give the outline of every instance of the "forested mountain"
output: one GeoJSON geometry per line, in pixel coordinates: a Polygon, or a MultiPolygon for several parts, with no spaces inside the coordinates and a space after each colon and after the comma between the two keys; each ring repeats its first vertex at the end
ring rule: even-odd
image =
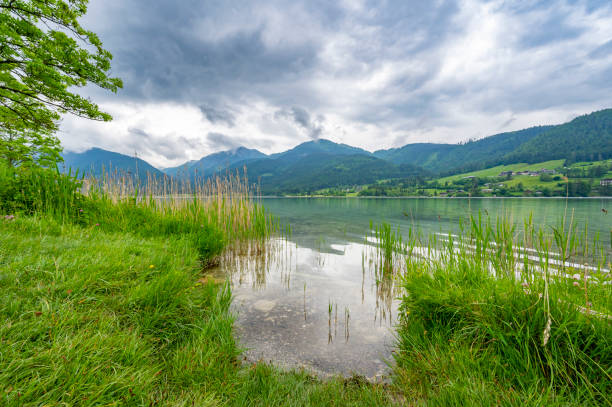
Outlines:
{"type": "Polygon", "coordinates": [[[93,148],[82,153],[66,152],[62,154],[64,161],[60,166],[65,173],[71,171],[73,175],[78,170],[79,174],[83,174],[92,175],[96,177],[101,177],[103,173],[107,174],[116,172],[123,175],[127,174],[138,177],[142,181],[147,180],[147,174],[157,177],[164,177],[162,172],[145,161],[141,159],[110,151],[98,148],[93,148]]]}
{"type": "Polygon", "coordinates": [[[240,147],[236,149],[210,154],[197,161],[191,161],[180,166],[165,169],[164,172],[169,175],[183,177],[193,177],[197,174],[203,175],[217,173],[230,168],[239,162],[244,163],[254,160],[267,157],[266,155],[257,150],[240,147]]]}
{"type": "Polygon", "coordinates": [[[374,155],[397,164],[410,163],[417,165],[436,173],[460,172],[485,168],[495,165],[507,154],[514,151],[524,143],[551,129],[553,126],[541,126],[518,131],[499,134],[463,144],[443,144],[425,143],[409,144],[401,148],[375,151],[374,155]]]}
{"type": "Polygon", "coordinates": [[[526,162],[530,163],[539,162],[555,159],[565,159],[570,162],[583,161],[594,161],[612,158],[612,109],[607,109],[586,115],[580,116],[568,123],[555,126],[524,143],[514,151],[507,154],[504,158],[504,163],[526,162]]]}
{"type": "Polygon", "coordinates": [[[370,156],[373,154],[363,149],[343,144],[336,143],[325,139],[320,139],[302,143],[292,149],[269,156],[274,159],[278,158],[291,159],[295,160],[312,154],[318,154],[320,153],[332,155],[363,155],[370,156]]]}
{"type": "Polygon", "coordinates": [[[374,156],[399,164],[408,162],[439,174],[458,173],[488,168],[501,164],[511,164],[525,162],[532,163],[558,159],[566,159],[571,162],[599,160],[612,157],[612,109],[607,109],[579,117],[566,124],[551,126],[539,126],[512,132],[503,133],[462,144],[441,144],[425,143],[409,144],[400,148],[375,151],[374,156]]]}
{"type": "MultiPolygon", "coordinates": [[[[311,192],[324,188],[361,185],[371,183],[381,179],[407,177],[423,174],[422,170],[409,164],[400,166],[385,161],[365,154],[334,154],[322,152],[295,155],[293,154],[282,155],[275,158],[265,159],[252,162],[247,165],[249,178],[252,181],[257,181],[264,193],[275,193],[286,192],[290,193],[311,192]]],[[[240,169],[238,164],[235,169],[240,169]]]]}

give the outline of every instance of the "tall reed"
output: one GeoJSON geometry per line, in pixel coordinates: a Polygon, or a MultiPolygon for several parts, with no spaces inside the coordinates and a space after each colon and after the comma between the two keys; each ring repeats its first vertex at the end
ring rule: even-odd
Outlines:
{"type": "Polygon", "coordinates": [[[610,273],[611,252],[601,245],[597,236],[591,241],[587,240],[588,233],[579,232],[572,216],[551,228],[534,226],[531,216],[523,222],[523,230],[519,231],[511,218],[506,215],[495,219],[479,214],[471,217],[467,225],[456,234],[439,235],[437,240],[430,239],[427,248],[416,244],[424,240],[408,240],[400,250],[405,257],[406,268],[398,275],[402,286],[397,360],[399,381],[429,399],[440,398],[447,404],[470,403],[476,393],[487,399],[491,393],[500,395],[493,403],[523,403],[536,393],[539,404],[572,402],[610,405],[612,390],[612,280],[610,273]],[[453,381],[445,382],[445,377],[454,375],[464,371],[453,381]],[[474,387],[474,383],[482,383],[482,387],[474,387]]]}
{"type": "Polygon", "coordinates": [[[83,194],[94,199],[109,202],[114,204],[127,203],[148,208],[166,216],[182,218],[191,222],[212,225],[222,230],[230,240],[238,238],[264,238],[279,230],[279,224],[273,217],[266,213],[262,205],[257,202],[253,192],[257,188],[249,183],[245,167],[244,173],[237,172],[208,178],[183,179],[164,176],[160,178],[147,173],[146,182],[139,183],[136,178],[117,171],[111,173],[103,172],[100,178],[89,177],[83,180],[83,194]]]}

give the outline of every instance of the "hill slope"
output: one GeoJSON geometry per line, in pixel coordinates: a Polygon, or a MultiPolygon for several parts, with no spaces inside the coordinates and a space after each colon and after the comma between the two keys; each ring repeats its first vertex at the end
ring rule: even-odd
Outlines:
{"type": "Polygon", "coordinates": [[[598,161],[612,158],[612,109],[607,109],[586,115],[580,116],[568,123],[556,126],[524,143],[514,151],[506,155],[504,159],[504,163],[512,163],[521,161],[530,163],[556,159],[565,159],[571,162],[582,161],[598,161]]]}
{"type": "Polygon", "coordinates": [[[288,151],[250,162],[240,162],[235,164],[233,169],[240,169],[243,165],[247,166],[248,174],[251,181],[258,181],[263,193],[278,193],[283,192],[294,193],[312,191],[324,188],[369,184],[380,179],[406,177],[423,174],[423,170],[410,164],[398,165],[375,157],[370,153],[361,149],[342,144],[338,144],[327,140],[320,140],[303,143],[288,151]]]}
{"type": "Polygon", "coordinates": [[[539,126],[517,131],[499,134],[463,144],[443,144],[425,143],[409,144],[400,148],[376,151],[373,155],[396,164],[409,163],[420,166],[435,173],[446,174],[458,173],[483,169],[502,164],[531,163],[561,159],[572,162],[581,160],[590,161],[606,159],[612,157],[612,108],[577,117],[569,123],[552,126],[539,126]]]}
{"type": "Polygon", "coordinates": [[[443,144],[425,143],[409,144],[401,148],[375,151],[375,156],[397,164],[410,163],[417,165],[437,173],[480,169],[497,164],[505,155],[514,151],[524,143],[551,129],[551,126],[541,126],[518,131],[499,134],[463,144],[443,144]]]}
{"type": "Polygon", "coordinates": [[[165,173],[172,176],[189,176],[193,178],[196,174],[210,174],[223,171],[231,167],[238,162],[245,163],[250,161],[267,157],[266,155],[257,150],[240,147],[236,149],[210,154],[197,161],[191,161],[180,166],[164,169],[165,173]]]}

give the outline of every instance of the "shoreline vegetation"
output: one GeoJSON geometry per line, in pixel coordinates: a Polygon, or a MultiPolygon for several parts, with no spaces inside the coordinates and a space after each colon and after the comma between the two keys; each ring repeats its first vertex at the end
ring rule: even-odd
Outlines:
{"type": "Polygon", "coordinates": [[[612,315],[612,286],[610,278],[610,251],[575,223],[570,212],[562,223],[546,230],[526,219],[521,230],[506,219],[470,218],[459,235],[403,237],[389,225],[370,226],[377,245],[377,284],[394,286],[401,303],[396,348],[390,383],[370,383],[358,376],[321,381],[304,371],[285,372],[265,362],[245,363],[233,335],[230,287],[206,277],[206,269],[230,242],[242,239],[255,240],[288,233],[258,202],[242,175],[189,186],[193,200],[171,198],[178,186],[151,183],[143,188],[115,178],[86,182],[42,168],[0,169],[0,288],[4,294],[0,298],[0,401],[7,406],[38,405],[260,405],[264,406],[305,405],[371,406],[384,405],[612,405],[612,327],[607,315],[612,315]],[[590,268],[576,266],[588,261],[590,268]],[[161,190],[165,199],[155,196],[161,190]]]}
{"type": "Polygon", "coordinates": [[[110,182],[102,188],[92,181],[86,195],[81,194],[82,184],[75,178],[38,168],[7,169],[0,166],[0,290],[0,319],[0,404],[8,406],[41,405],[155,405],[178,406],[256,405],[265,406],[304,405],[345,405],[378,406],[389,405],[392,393],[385,384],[370,384],[359,378],[320,381],[305,371],[284,372],[263,361],[243,364],[240,347],[233,338],[233,317],[230,312],[231,294],[228,284],[217,284],[203,272],[232,239],[263,239],[270,233],[277,232],[275,221],[248,197],[245,183],[236,178],[194,187],[195,191],[214,193],[214,199],[179,200],[160,203],[154,199],[142,199],[128,183],[110,182]]]}
{"type": "Polygon", "coordinates": [[[572,199],[598,199],[611,200],[612,197],[608,196],[569,197],[557,196],[546,197],[542,196],[541,197],[527,196],[512,196],[508,197],[500,196],[481,196],[471,197],[467,196],[463,197],[445,196],[423,196],[418,195],[396,196],[344,196],[322,195],[260,195],[253,197],[258,199],[283,198],[345,198],[349,199],[353,198],[362,199],[555,199],[559,200],[572,199]]]}

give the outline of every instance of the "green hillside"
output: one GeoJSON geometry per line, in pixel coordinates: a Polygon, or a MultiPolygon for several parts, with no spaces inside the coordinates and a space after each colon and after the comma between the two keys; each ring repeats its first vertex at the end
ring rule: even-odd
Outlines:
{"type": "Polygon", "coordinates": [[[581,116],[568,123],[554,126],[539,126],[517,131],[499,134],[462,144],[440,144],[424,143],[410,144],[400,148],[375,151],[375,156],[396,164],[410,163],[442,175],[449,175],[485,169],[504,164],[535,163],[553,160],[567,160],[571,163],[578,161],[598,161],[612,157],[612,108],[581,116]]]}
{"type": "Polygon", "coordinates": [[[544,162],[532,164],[525,163],[521,163],[497,166],[483,170],[474,171],[441,178],[438,180],[441,182],[452,181],[472,176],[481,178],[490,177],[497,177],[500,173],[510,171],[516,172],[527,171],[537,171],[543,169],[547,169],[554,170],[563,166],[565,160],[552,160],[544,162]]]}
{"type": "Polygon", "coordinates": [[[578,117],[570,122],[553,128],[543,133],[523,144],[504,158],[504,163],[521,162],[539,162],[554,159],[566,159],[570,162],[583,161],[596,161],[612,158],[612,109],[608,109],[578,117]]]}
{"type": "Polygon", "coordinates": [[[421,174],[422,170],[416,167],[408,165],[398,166],[377,158],[360,154],[350,155],[335,155],[324,153],[315,153],[302,156],[296,159],[292,156],[282,156],[276,159],[268,159],[260,160],[247,164],[249,178],[253,181],[257,180],[263,192],[268,194],[312,192],[324,188],[368,184],[383,178],[393,178],[421,174]]]}
{"type": "MultiPolygon", "coordinates": [[[[177,167],[165,169],[167,175],[177,178],[209,177],[228,171],[242,170],[246,165],[250,180],[259,184],[264,194],[310,194],[323,189],[332,194],[344,191],[346,187],[371,186],[361,194],[425,194],[444,190],[441,186],[452,184],[451,190],[469,193],[461,180],[467,177],[496,178],[504,171],[534,171],[549,169],[575,180],[576,194],[608,193],[599,187],[599,181],[608,172],[599,164],[612,156],[612,108],[579,117],[566,124],[554,126],[539,126],[513,132],[508,132],[461,144],[444,144],[418,143],[372,153],[359,148],[322,139],[302,143],[291,149],[268,156],[258,151],[242,147],[232,150],[210,154],[197,161],[189,162],[177,167]],[[566,174],[563,166],[570,166],[566,174]]],[[[81,154],[68,153],[64,155],[66,166],[100,175],[102,168],[113,168],[125,173],[136,174],[141,178],[148,172],[160,176],[164,174],[141,160],[99,149],[93,149],[81,154]]],[[[549,180],[538,183],[538,177],[517,175],[504,183],[504,193],[515,195],[542,190],[542,194],[559,194],[563,186],[549,180]]],[[[471,186],[472,189],[493,189],[488,186],[471,186]]]]}
{"type": "Polygon", "coordinates": [[[424,143],[410,144],[397,149],[375,151],[375,156],[397,164],[408,163],[419,166],[436,173],[458,172],[486,168],[500,163],[505,155],[516,150],[519,146],[550,129],[550,126],[541,126],[518,131],[500,134],[462,144],[438,144],[424,143]]]}

